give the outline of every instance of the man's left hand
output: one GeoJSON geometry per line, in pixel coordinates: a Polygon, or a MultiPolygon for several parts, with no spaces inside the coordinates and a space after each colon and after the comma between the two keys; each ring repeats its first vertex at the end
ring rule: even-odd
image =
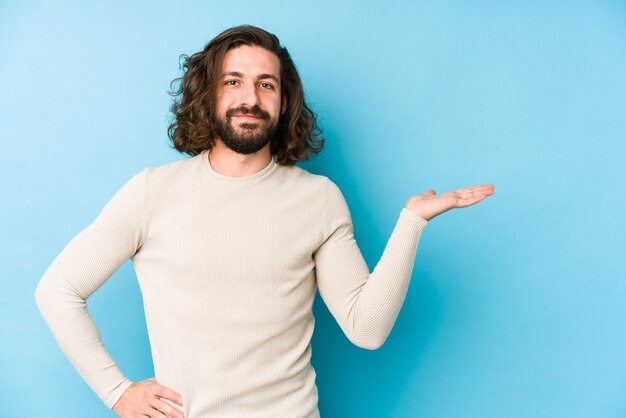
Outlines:
{"type": "Polygon", "coordinates": [[[486,197],[494,194],[494,186],[490,184],[483,184],[459,189],[439,195],[432,189],[430,189],[420,195],[413,195],[407,201],[405,207],[424,219],[428,221],[438,215],[451,209],[468,207],[486,198],[486,197]]]}

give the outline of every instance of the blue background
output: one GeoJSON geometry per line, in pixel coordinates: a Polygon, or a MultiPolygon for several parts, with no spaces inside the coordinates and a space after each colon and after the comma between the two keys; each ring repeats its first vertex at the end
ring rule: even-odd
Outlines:
{"type": "MultiPolygon", "coordinates": [[[[1,221],[0,363],[0,415],[10,417],[115,417],[84,383],[61,352],[35,306],[34,289],[44,271],[69,240],[89,224],[119,187],[136,172],[185,157],[168,148],[169,82],[179,75],[178,55],[194,53],[225,28],[244,23],[256,24],[278,35],[298,65],[311,106],[317,112],[328,139],[322,155],[299,166],[333,179],[343,191],[352,213],[357,241],[371,269],[375,266],[408,196],[433,188],[439,193],[481,183],[494,183],[497,193],[471,208],[452,210],[430,221],[422,235],[408,296],[387,342],[376,352],[357,348],[346,339],[318,295],[315,304],[316,329],[312,344],[322,417],[625,417],[626,413],[626,278],[624,271],[626,119],[626,2],[592,1],[285,2],[268,0],[225,2],[3,2],[0,6],[0,137],[1,221]]],[[[139,288],[129,260],[89,300],[89,308],[113,357],[132,380],[153,376],[139,288]]]]}

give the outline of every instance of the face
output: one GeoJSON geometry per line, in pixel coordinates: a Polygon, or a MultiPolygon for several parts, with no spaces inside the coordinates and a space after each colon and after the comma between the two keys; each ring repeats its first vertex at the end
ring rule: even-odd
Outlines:
{"type": "Polygon", "coordinates": [[[217,91],[217,97],[215,117],[215,127],[220,140],[229,148],[238,153],[245,154],[251,154],[257,152],[270,142],[275,135],[280,114],[284,112],[285,106],[281,98],[280,73],[280,65],[277,56],[271,52],[261,47],[243,45],[228,51],[224,57],[220,82],[217,91]]]}

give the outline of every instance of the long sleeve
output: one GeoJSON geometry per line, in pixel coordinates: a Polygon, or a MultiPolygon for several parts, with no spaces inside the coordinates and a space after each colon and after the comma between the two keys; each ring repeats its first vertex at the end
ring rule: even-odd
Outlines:
{"type": "Polygon", "coordinates": [[[317,284],[321,296],[333,316],[349,340],[361,348],[376,349],[385,342],[395,322],[405,298],[411,276],[419,240],[427,221],[405,208],[401,210],[398,220],[380,259],[371,274],[353,235],[353,227],[349,210],[343,195],[335,183],[327,179],[326,184],[324,208],[324,241],[314,254],[317,284]]]}
{"type": "Polygon", "coordinates": [[[53,261],[40,280],[35,291],[35,300],[40,311],[62,351],[81,376],[108,407],[112,408],[124,392],[132,383],[122,372],[106,350],[98,330],[87,308],[86,299],[100,287],[119,267],[123,262],[134,255],[142,245],[146,235],[146,221],[145,198],[147,169],[136,174],[119,189],[100,212],[96,219],[72,239],[53,261]]]}

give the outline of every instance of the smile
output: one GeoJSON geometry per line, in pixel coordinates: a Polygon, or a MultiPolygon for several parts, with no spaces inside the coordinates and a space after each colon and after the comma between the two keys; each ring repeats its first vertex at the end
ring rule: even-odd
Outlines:
{"type": "Polygon", "coordinates": [[[238,118],[248,120],[260,120],[261,118],[257,116],[249,114],[240,114],[238,115],[234,115],[235,118],[238,118]]]}

